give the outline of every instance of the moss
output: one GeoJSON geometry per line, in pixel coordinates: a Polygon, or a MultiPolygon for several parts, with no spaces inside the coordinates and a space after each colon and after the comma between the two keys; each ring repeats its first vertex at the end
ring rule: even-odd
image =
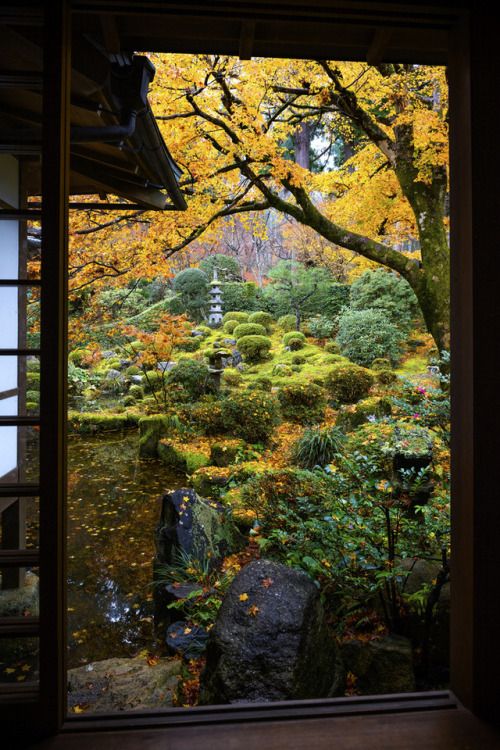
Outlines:
{"type": "Polygon", "coordinates": [[[383,385],[389,385],[393,383],[397,380],[397,374],[393,371],[389,369],[384,369],[377,372],[376,375],[377,382],[383,385]]]}
{"type": "Polygon", "coordinates": [[[271,339],[265,336],[253,335],[248,335],[238,339],[238,348],[244,357],[249,362],[258,362],[264,360],[268,355],[272,345],[271,339]]]}
{"type": "Polygon", "coordinates": [[[257,518],[256,511],[252,508],[247,507],[242,497],[242,492],[240,487],[233,487],[222,496],[222,501],[225,507],[229,508],[233,522],[243,531],[248,531],[253,525],[257,518]]]}
{"type": "Polygon", "coordinates": [[[27,401],[26,406],[27,411],[31,413],[38,412],[39,408],[39,404],[35,402],[28,402],[27,401]]]}
{"type": "Polygon", "coordinates": [[[340,348],[336,341],[327,341],[324,347],[324,350],[329,353],[334,354],[339,354],[340,352],[340,348]]]}
{"type": "Polygon", "coordinates": [[[380,357],[375,359],[374,359],[371,365],[371,369],[376,370],[380,370],[391,369],[391,362],[389,359],[380,357]]]}
{"type": "Polygon", "coordinates": [[[130,406],[134,406],[136,402],[136,399],[131,395],[126,395],[123,400],[123,405],[126,407],[130,406]]]}
{"type": "Polygon", "coordinates": [[[138,366],[134,365],[133,365],[128,367],[125,371],[126,377],[130,377],[134,375],[142,375],[142,371],[138,366]]]}
{"type": "Polygon", "coordinates": [[[282,316],[278,319],[278,323],[279,327],[286,332],[292,331],[296,329],[296,320],[295,315],[291,314],[286,315],[282,316]]]}
{"type": "Polygon", "coordinates": [[[138,423],[140,435],[139,444],[139,455],[143,457],[155,457],[159,454],[157,449],[161,438],[168,434],[168,424],[165,417],[157,415],[140,418],[138,423]]]}
{"type": "Polygon", "coordinates": [[[231,471],[228,467],[210,466],[205,466],[197,469],[191,476],[191,483],[196,492],[203,497],[215,499],[219,498],[230,481],[231,475],[231,471]]]}
{"type": "Polygon", "coordinates": [[[85,434],[93,434],[101,432],[124,430],[133,428],[137,426],[139,420],[139,416],[126,411],[122,414],[101,412],[91,413],[69,412],[68,417],[68,428],[70,433],[85,434]]]}
{"type": "Polygon", "coordinates": [[[172,441],[166,438],[160,440],[157,446],[157,454],[160,460],[168,466],[175,468],[187,474],[191,474],[204,466],[208,465],[208,458],[202,453],[183,449],[178,446],[172,441]]]}
{"type": "Polygon", "coordinates": [[[237,326],[240,325],[238,321],[234,319],[230,319],[225,322],[223,326],[223,331],[230,335],[231,335],[237,326]]]}
{"type": "Polygon", "coordinates": [[[238,455],[245,448],[245,442],[241,440],[228,440],[215,443],[211,446],[210,460],[213,465],[219,467],[226,467],[234,463],[238,455]]]}
{"type": "Polygon", "coordinates": [[[292,375],[293,371],[291,366],[287,364],[283,363],[277,363],[273,368],[272,375],[280,377],[288,377],[292,375]]]}

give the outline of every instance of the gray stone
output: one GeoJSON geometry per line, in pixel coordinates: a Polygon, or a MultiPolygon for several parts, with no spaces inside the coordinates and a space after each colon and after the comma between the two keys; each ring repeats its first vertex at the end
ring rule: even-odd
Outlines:
{"type": "Polygon", "coordinates": [[[163,372],[167,372],[173,369],[177,364],[177,362],[173,361],[164,361],[158,363],[158,369],[163,372]]]}
{"type": "Polygon", "coordinates": [[[392,635],[381,638],[367,641],[350,640],[342,644],[341,650],[342,658],[346,670],[356,677],[355,687],[362,694],[376,694],[410,692],[415,691],[415,678],[413,668],[413,657],[410,639],[401,636],[392,635]]]}
{"type": "Polygon", "coordinates": [[[203,331],[195,330],[194,329],[191,333],[191,336],[196,337],[204,337],[204,335],[205,335],[203,331]]]}
{"type": "Polygon", "coordinates": [[[176,621],[167,628],[166,641],[169,648],[180,655],[185,659],[193,659],[198,658],[204,653],[208,636],[208,632],[202,627],[187,623],[186,621],[176,621]]]}
{"type": "Polygon", "coordinates": [[[120,371],[112,368],[112,369],[108,370],[106,374],[106,380],[112,381],[117,380],[121,377],[121,375],[120,371]]]}
{"type": "Polygon", "coordinates": [[[111,350],[107,350],[107,351],[102,352],[102,357],[103,359],[107,359],[116,358],[117,356],[117,354],[115,352],[111,350]]]}
{"type": "Polygon", "coordinates": [[[135,375],[131,375],[129,378],[130,381],[135,384],[142,384],[144,379],[142,375],[137,374],[135,375]]]}
{"type": "Polygon", "coordinates": [[[211,704],[299,699],[329,696],[341,692],[342,676],[335,639],[326,626],[318,588],[305,573],[268,560],[261,559],[250,563],[241,570],[232,583],[221,606],[208,640],[206,667],[201,678],[201,703],[211,704]]]}
{"type": "Polygon", "coordinates": [[[235,527],[226,515],[221,504],[203,499],[193,489],[183,488],[166,493],[163,497],[160,523],[157,528],[156,535],[157,560],[160,565],[168,565],[175,561],[176,551],[180,551],[185,555],[194,557],[202,562],[209,558],[214,561],[226,555],[243,542],[235,527]]]}
{"type": "Polygon", "coordinates": [[[232,338],[225,338],[224,337],[223,342],[225,345],[234,346],[237,344],[236,339],[232,338]]]}
{"type": "Polygon", "coordinates": [[[159,659],[157,663],[150,665],[145,657],[135,657],[103,660],[73,669],[68,671],[68,702],[70,711],[77,706],[87,712],[115,712],[140,710],[171,706],[181,678],[181,659],[176,657],[159,659]]]}

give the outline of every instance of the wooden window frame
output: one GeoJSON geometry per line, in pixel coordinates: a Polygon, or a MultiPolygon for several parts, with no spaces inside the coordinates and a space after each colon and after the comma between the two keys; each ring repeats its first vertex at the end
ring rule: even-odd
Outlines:
{"type": "MultiPolygon", "coordinates": [[[[500,157],[494,149],[500,117],[500,101],[490,94],[498,58],[495,25],[478,13],[459,12],[450,31],[449,64],[451,143],[452,344],[452,539],[451,684],[453,695],[446,692],[293,702],[253,706],[205,707],[102,718],[90,716],[68,722],[66,715],[65,630],[66,358],[67,336],[66,324],[67,210],[69,134],[70,12],[68,0],[54,0],[46,5],[46,43],[44,66],[43,258],[45,278],[50,278],[50,290],[42,300],[42,347],[46,357],[41,376],[41,571],[41,651],[39,699],[0,707],[3,733],[8,725],[31,724],[39,735],[54,734],[61,730],[106,729],[274,720],[439,709],[455,705],[453,694],[475,715],[495,721],[500,708],[500,699],[496,687],[500,666],[500,642],[497,636],[500,608],[498,573],[500,569],[500,505],[495,495],[494,470],[500,448],[500,390],[495,391],[495,372],[491,365],[492,347],[500,338],[500,316],[497,310],[493,239],[500,236],[500,213],[496,205],[496,181],[500,165],[500,157]]],[[[360,15],[373,12],[374,3],[343,2],[344,7],[356,6],[360,15]]],[[[245,4],[250,16],[259,3],[245,4]]],[[[176,3],[162,2],[165,10],[176,3]]],[[[207,2],[205,6],[224,4],[207,2]]]]}

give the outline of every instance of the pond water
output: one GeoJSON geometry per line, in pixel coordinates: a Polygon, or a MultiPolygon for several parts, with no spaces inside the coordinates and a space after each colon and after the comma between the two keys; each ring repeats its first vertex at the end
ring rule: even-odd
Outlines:
{"type": "Polygon", "coordinates": [[[158,461],[138,458],[138,434],[134,432],[89,438],[71,437],[68,448],[68,610],[69,643],[68,666],[72,668],[93,660],[134,655],[143,649],[154,650],[152,614],[152,566],[154,554],[154,530],[160,515],[160,499],[167,489],[175,489],[186,485],[185,477],[168,469],[158,461]]]}

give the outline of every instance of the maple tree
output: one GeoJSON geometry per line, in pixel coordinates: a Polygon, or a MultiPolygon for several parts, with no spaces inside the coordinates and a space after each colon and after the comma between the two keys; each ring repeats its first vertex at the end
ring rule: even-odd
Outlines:
{"type": "Polygon", "coordinates": [[[226,217],[235,216],[263,235],[267,224],[251,222],[255,212],[275,211],[312,230],[331,245],[333,253],[340,247],[367,260],[369,266],[377,263],[397,271],[413,288],[427,326],[440,350],[449,348],[449,251],[447,233],[447,88],[444,69],[426,66],[259,59],[244,61],[232,57],[152,54],[157,73],[149,98],[171,153],[185,171],[181,183],[189,204],[187,212],[134,212],[104,220],[92,212],[74,220],[71,274],[74,287],[115,277],[126,283],[140,268],[143,278],[169,274],[169,260],[203,236],[203,243],[216,242],[226,217]],[[314,161],[303,155],[316,138],[314,161]],[[100,252],[96,252],[95,231],[99,231],[100,252]],[[412,251],[402,252],[410,239],[412,251]]]}

